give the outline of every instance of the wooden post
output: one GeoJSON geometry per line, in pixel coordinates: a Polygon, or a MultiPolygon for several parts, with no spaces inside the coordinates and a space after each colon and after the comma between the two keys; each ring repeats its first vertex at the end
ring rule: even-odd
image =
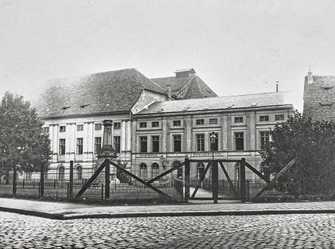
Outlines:
{"type": "Polygon", "coordinates": [[[109,159],[106,159],[105,174],[105,200],[108,200],[110,197],[110,163],[109,159]]]}
{"type": "Polygon", "coordinates": [[[73,165],[74,163],[72,159],[70,162],[70,167],[69,182],[70,180],[69,185],[69,199],[72,200],[73,198],[73,165]]]}
{"type": "Polygon", "coordinates": [[[190,162],[188,157],[185,157],[185,168],[184,172],[185,184],[185,202],[189,202],[188,201],[190,197],[190,162]]]}
{"type": "Polygon", "coordinates": [[[213,160],[212,163],[212,187],[213,201],[215,204],[218,203],[218,162],[215,160],[213,160]]]}
{"type": "Polygon", "coordinates": [[[246,161],[245,163],[245,158],[242,158],[240,162],[240,168],[239,172],[240,176],[239,178],[240,182],[240,197],[242,202],[246,202],[246,184],[245,169],[246,161]]]}
{"type": "Polygon", "coordinates": [[[15,164],[14,163],[13,172],[13,197],[16,197],[17,183],[17,168],[15,164]]]}
{"type": "Polygon", "coordinates": [[[42,162],[41,166],[40,175],[40,184],[39,188],[40,186],[39,192],[40,198],[43,198],[44,194],[44,184],[45,180],[44,182],[45,172],[44,165],[42,162]]]}

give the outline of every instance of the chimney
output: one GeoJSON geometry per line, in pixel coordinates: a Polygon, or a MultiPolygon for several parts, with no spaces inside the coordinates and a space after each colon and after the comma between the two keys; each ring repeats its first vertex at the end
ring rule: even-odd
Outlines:
{"type": "Polygon", "coordinates": [[[167,85],[167,89],[168,99],[171,100],[172,98],[172,93],[171,86],[169,85],[167,85]]]}
{"type": "Polygon", "coordinates": [[[309,68],[307,79],[308,84],[312,84],[313,82],[313,78],[311,70],[311,68],[309,68]]]}
{"type": "Polygon", "coordinates": [[[196,74],[195,70],[192,68],[189,69],[183,69],[175,71],[176,78],[186,77],[190,77],[196,74]]]}

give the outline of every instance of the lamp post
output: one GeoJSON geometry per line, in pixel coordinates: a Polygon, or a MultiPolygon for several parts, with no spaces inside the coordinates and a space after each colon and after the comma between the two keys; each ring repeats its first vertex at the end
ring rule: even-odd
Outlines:
{"type": "Polygon", "coordinates": [[[217,138],[217,134],[215,132],[211,132],[209,138],[210,136],[210,140],[212,155],[212,190],[214,203],[217,203],[218,201],[218,164],[215,160],[214,162],[214,150],[215,150],[214,146],[216,142],[217,138]]]}

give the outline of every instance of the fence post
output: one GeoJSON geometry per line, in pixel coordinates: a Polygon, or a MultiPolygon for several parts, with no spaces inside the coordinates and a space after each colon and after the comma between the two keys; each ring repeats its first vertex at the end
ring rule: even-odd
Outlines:
{"type": "Polygon", "coordinates": [[[185,160],[185,168],[184,172],[185,184],[185,200],[187,203],[190,197],[190,162],[188,157],[186,155],[185,160]]]}
{"type": "Polygon", "coordinates": [[[101,200],[104,200],[104,184],[101,184],[101,200]]]}
{"type": "Polygon", "coordinates": [[[246,185],[245,168],[245,158],[242,158],[240,162],[240,171],[239,169],[240,177],[239,176],[240,183],[240,197],[242,202],[246,202],[246,185]]]}
{"type": "Polygon", "coordinates": [[[105,172],[105,200],[108,200],[110,197],[110,163],[109,159],[106,159],[105,172]]]}
{"type": "Polygon", "coordinates": [[[17,168],[15,164],[14,163],[13,172],[13,190],[12,188],[13,192],[13,197],[16,197],[17,183],[17,168]]]}
{"type": "Polygon", "coordinates": [[[73,198],[73,160],[71,160],[70,163],[70,167],[69,182],[70,180],[69,185],[69,199],[72,200],[73,198]]]}
{"type": "Polygon", "coordinates": [[[212,163],[212,188],[213,200],[215,204],[218,203],[218,162],[215,160],[213,160],[212,163]]]}
{"type": "Polygon", "coordinates": [[[45,171],[43,162],[41,166],[40,177],[40,188],[39,195],[40,193],[40,198],[43,198],[44,194],[44,183],[45,171]]]}

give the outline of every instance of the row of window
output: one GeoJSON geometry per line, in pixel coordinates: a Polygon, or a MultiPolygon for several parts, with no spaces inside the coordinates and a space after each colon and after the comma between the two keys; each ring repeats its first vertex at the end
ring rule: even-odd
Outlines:
{"type": "MultiPolygon", "coordinates": [[[[243,123],[244,121],[244,117],[242,116],[235,116],[233,120],[235,121],[233,122],[237,124],[239,123],[243,123]]],[[[259,121],[262,122],[266,122],[270,120],[270,116],[268,115],[260,115],[259,117],[259,121]]],[[[283,114],[276,114],[274,117],[275,121],[282,121],[285,119],[285,115],[283,114]]],[[[208,120],[208,124],[210,125],[214,125],[218,124],[218,118],[209,118],[208,120]]],[[[181,125],[181,120],[173,120],[172,122],[172,126],[175,127],[180,127],[181,125]]],[[[200,126],[205,124],[205,119],[196,119],[195,122],[195,124],[200,126]]],[[[159,127],[159,121],[152,121],[151,123],[151,127],[154,128],[159,127]]],[[[139,125],[140,128],[147,128],[148,126],[148,122],[140,122],[139,125]]]]}
{"type": "MultiPolygon", "coordinates": [[[[120,129],[121,127],[121,123],[119,122],[114,122],[113,125],[114,129],[120,129]]],[[[100,123],[96,123],[95,126],[95,130],[102,130],[102,124],[100,123]]],[[[83,131],[84,129],[84,128],[83,124],[79,124],[76,127],[78,132],[79,131],[83,131]]],[[[67,126],[63,125],[59,127],[59,132],[66,132],[66,127],[67,126]]],[[[44,127],[43,130],[43,132],[48,133],[49,131],[49,127],[44,127]]]]}
{"type": "MultiPolygon", "coordinates": [[[[101,137],[95,137],[94,140],[94,152],[95,154],[99,154],[102,147],[102,141],[101,137]]],[[[76,143],[76,154],[80,155],[83,154],[83,138],[77,138],[76,143]]],[[[66,149],[66,140],[64,139],[59,139],[59,154],[61,155],[65,155],[66,149]]],[[[120,153],[120,136],[114,136],[114,148],[116,152],[116,153],[120,153]]]]}
{"type": "MultiPolygon", "coordinates": [[[[245,150],[244,132],[234,132],[234,150],[241,151],[245,150]]],[[[182,137],[179,133],[175,135],[172,135],[172,152],[182,152],[182,137]]],[[[195,146],[196,151],[201,152],[205,151],[205,133],[201,133],[196,135],[196,141],[195,146]]],[[[265,149],[270,140],[270,131],[260,131],[260,149],[263,150],[265,149]]],[[[151,136],[151,152],[160,152],[160,136],[151,136]]],[[[148,152],[148,136],[139,136],[140,153],[144,153],[148,152]]],[[[218,133],[214,133],[215,137],[214,135],[211,141],[209,137],[210,151],[218,151],[219,145],[218,133]]]]}

